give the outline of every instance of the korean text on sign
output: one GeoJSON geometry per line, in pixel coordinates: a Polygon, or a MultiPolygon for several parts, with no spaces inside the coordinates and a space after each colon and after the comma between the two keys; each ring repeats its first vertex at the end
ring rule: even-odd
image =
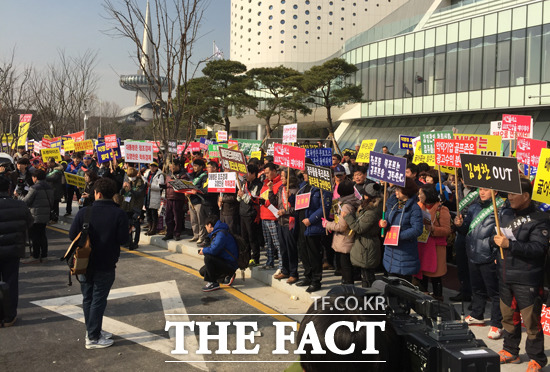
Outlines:
{"type": "Polygon", "coordinates": [[[543,203],[550,204],[550,149],[541,149],[540,159],[536,176],[535,181],[533,186],[532,199],[543,203]]]}
{"type": "Polygon", "coordinates": [[[236,190],[236,173],[232,172],[221,172],[217,173],[208,173],[208,192],[212,192],[216,193],[219,192],[234,193],[236,190]]]}
{"type": "Polygon", "coordinates": [[[297,124],[290,124],[288,125],[284,125],[283,128],[283,137],[282,142],[285,143],[293,143],[297,142],[297,124]]]}
{"type": "Polygon", "coordinates": [[[288,167],[301,170],[304,170],[306,149],[275,143],[274,146],[274,163],[281,166],[288,167]]]}
{"type": "Polygon", "coordinates": [[[356,160],[359,163],[368,163],[370,159],[370,152],[373,151],[376,145],[377,139],[372,139],[374,140],[363,140],[360,147],[356,160]]]}
{"type": "Polygon", "coordinates": [[[495,135],[484,135],[462,134],[454,134],[454,139],[459,140],[473,140],[477,142],[477,155],[483,155],[496,156],[500,155],[501,151],[502,137],[495,135]]]}
{"type": "Polygon", "coordinates": [[[428,154],[435,154],[435,147],[434,143],[435,139],[453,139],[453,131],[441,131],[439,132],[422,132],[420,133],[422,153],[427,155],[428,154]]]}
{"type": "Polygon", "coordinates": [[[243,153],[240,151],[232,150],[221,147],[218,148],[221,160],[221,163],[225,171],[233,171],[238,172],[242,174],[247,174],[246,160],[243,153]]]}
{"type": "Polygon", "coordinates": [[[521,193],[521,187],[517,159],[512,157],[499,157],[465,154],[461,154],[461,159],[463,178],[465,185],[496,190],[504,192],[519,194],[521,193]]]}
{"type": "Polygon", "coordinates": [[[332,148],[313,148],[311,149],[306,149],[306,153],[305,157],[311,159],[314,164],[318,166],[324,166],[328,167],[332,166],[332,148]]]}
{"type": "Polygon", "coordinates": [[[377,180],[384,181],[404,187],[406,178],[406,170],[407,160],[406,158],[393,156],[375,152],[370,152],[370,160],[368,172],[369,177],[377,180]]]}
{"type": "Polygon", "coordinates": [[[153,148],[152,144],[145,142],[126,142],[125,147],[125,158],[126,162],[143,163],[149,163],[153,162],[153,148]]]}
{"type": "Polygon", "coordinates": [[[400,149],[404,149],[406,150],[410,149],[412,150],[413,148],[414,150],[412,140],[416,137],[412,136],[401,135],[399,136],[400,142],[400,149]]]}
{"type": "Polygon", "coordinates": [[[417,140],[413,160],[412,162],[415,164],[426,163],[431,166],[435,166],[435,155],[433,154],[423,154],[423,153],[421,149],[421,142],[417,140]]]}
{"type": "Polygon", "coordinates": [[[461,167],[460,154],[477,154],[477,142],[474,140],[455,140],[435,139],[435,161],[436,165],[451,167],[461,167]]]}
{"type": "Polygon", "coordinates": [[[310,185],[326,191],[332,191],[332,179],[331,170],[327,168],[315,166],[310,164],[306,164],[305,169],[308,176],[308,182],[310,185]]]}
{"type": "Polygon", "coordinates": [[[532,118],[530,117],[532,116],[503,114],[502,121],[502,130],[513,132],[525,133],[529,133],[531,130],[532,118]]]}

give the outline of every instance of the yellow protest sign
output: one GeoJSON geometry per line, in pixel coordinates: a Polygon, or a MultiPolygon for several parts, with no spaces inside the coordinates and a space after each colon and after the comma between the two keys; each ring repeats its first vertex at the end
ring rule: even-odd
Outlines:
{"type": "Polygon", "coordinates": [[[361,163],[368,163],[370,160],[370,153],[375,147],[377,140],[378,139],[374,139],[372,140],[363,140],[361,144],[361,146],[357,155],[356,162],[361,163]]]}
{"type": "Polygon", "coordinates": [[[62,160],[59,148],[48,148],[44,149],[45,148],[41,149],[41,155],[44,163],[48,162],[50,158],[54,157],[56,161],[60,161],[62,160]]]}
{"type": "Polygon", "coordinates": [[[85,188],[85,181],[84,177],[78,176],[74,174],[66,172],[64,172],[67,184],[75,186],[79,188],[85,188]]]}
{"type": "Polygon", "coordinates": [[[535,181],[533,186],[532,199],[543,203],[550,204],[550,149],[546,148],[541,150],[535,181]]]}
{"type": "Polygon", "coordinates": [[[426,163],[431,166],[435,166],[435,154],[432,154],[424,155],[421,150],[421,141],[416,142],[416,148],[414,153],[414,157],[412,162],[415,164],[424,163],[426,163]]]}
{"type": "Polygon", "coordinates": [[[454,134],[454,139],[463,140],[477,140],[477,155],[495,156],[499,156],[501,153],[501,149],[502,137],[500,136],[492,135],[454,134]]]}
{"type": "Polygon", "coordinates": [[[65,151],[74,151],[75,149],[75,141],[72,139],[68,140],[66,140],[63,142],[63,146],[65,151]]]}
{"type": "Polygon", "coordinates": [[[441,166],[441,172],[443,172],[447,174],[453,174],[454,176],[455,172],[455,168],[453,167],[441,166]]]}
{"type": "Polygon", "coordinates": [[[206,129],[196,129],[196,136],[194,137],[207,136],[208,134],[208,130],[206,129]]]}
{"type": "Polygon", "coordinates": [[[261,151],[254,151],[252,152],[251,153],[251,158],[255,158],[259,160],[261,159],[261,151]]]}
{"type": "Polygon", "coordinates": [[[76,152],[80,152],[88,150],[94,150],[94,145],[92,140],[84,140],[86,141],[82,141],[76,142],[74,144],[74,149],[76,152]]]}

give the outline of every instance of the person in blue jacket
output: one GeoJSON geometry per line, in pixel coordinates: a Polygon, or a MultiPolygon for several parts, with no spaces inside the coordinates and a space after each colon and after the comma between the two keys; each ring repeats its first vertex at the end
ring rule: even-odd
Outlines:
{"type": "Polygon", "coordinates": [[[203,288],[203,292],[208,292],[220,289],[220,282],[226,285],[231,285],[235,277],[235,273],[238,268],[238,258],[239,252],[237,243],[229,231],[229,225],[220,221],[218,215],[209,215],[205,222],[205,227],[208,233],[208,236],[211,242],[210,245],[200,249],[198,253],[204,256],[204,265],[199,271],[207,283],[203,288]]]}
{"type": "Polygon", "coordinates": [[[386,219],[380,221],[380,227],[385,228],[385,234],[389,234],[392,226],[400,226],[399,233],[397,237],[397,245],[385,245],[385,250],[383,260],[384,267],[388,273],[405,279],[411,281],[413,275],[418,273],[420,269],[420,263],[418,251],[418,237],[423,233],[423,217],[421,208],[418,205],[418,187],[412,178],[407,177],[405,187],[396,186],[395,194],[386,201],[386,219]]]}
{"type": "MultiPolygon", "coordinates": [[[[301,286],[309,287],[305,290],[310,293],[317,291],[321,288],[323,255],[323,245],[321,241],[325,235],[325,230],[322,226],[323,210],[321,199],[321,193],[320,189],[309,184],[307,175],[304,171],[303,176],[304,180],[299,186],[298,194],[304,194],[311,193],[309,206],[307,209],[299,210],[297,222],[305,226],[304,235],[304,243],[300,250],[300,256],[304,269],[304,278],[295,284],[301,286]]],[[[332,197],[332,193],[324,191],[323,196],[326,212],[330,211],[332,197]]],[[[306,159],[306,163],[311,160],[306,159]]]]}

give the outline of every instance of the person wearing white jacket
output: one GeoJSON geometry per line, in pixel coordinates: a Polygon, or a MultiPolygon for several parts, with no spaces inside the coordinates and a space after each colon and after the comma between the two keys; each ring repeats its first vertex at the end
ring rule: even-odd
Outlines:
{"type": "Polygon", "coordinates": [[[150,236],[157,234],[158,216],[158,211],[160,207],[161,195],[163,189],[161,185],[165,185],[165,179],[164,174],[160,171],[157,162],[150,163],[150,169],[146,171],[143,177],[146,184],[145,204],[146,209],[148,228],[146,235],[150,236]]]}

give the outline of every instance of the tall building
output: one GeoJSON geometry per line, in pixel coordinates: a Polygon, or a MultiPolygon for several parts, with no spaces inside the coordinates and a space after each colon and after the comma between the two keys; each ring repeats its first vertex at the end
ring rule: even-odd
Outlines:
{"type": "MultiPolygon", "coordinates": [[[[489,122],[499,120],[503,113],[532,115],[535,123],[535,138],[550,139],[550,73],[547,67],[550,62],[550,0],[470,0],[458,2],[432,0],[388,1],[309,1],[303,0],[271,1],[233,0],[231,7],[231,58],[241,61],[249,67],[285,65],[302,71],[331,57],[341,57],[359,69],[350,81],[362,85],[365,103],[347,106],[340,114],[336,135],[342,147],[350,147],[360,139],[377,138],[379,145],[388,145],[393,153],[399,152],[398,134],[416,134],[422,130],[438,130],[455,128],[463,133],[489,133],[489,122]]],[[[301,122],[323,122],[324,116],[319,114],[302,118],[301,122]]]]}

